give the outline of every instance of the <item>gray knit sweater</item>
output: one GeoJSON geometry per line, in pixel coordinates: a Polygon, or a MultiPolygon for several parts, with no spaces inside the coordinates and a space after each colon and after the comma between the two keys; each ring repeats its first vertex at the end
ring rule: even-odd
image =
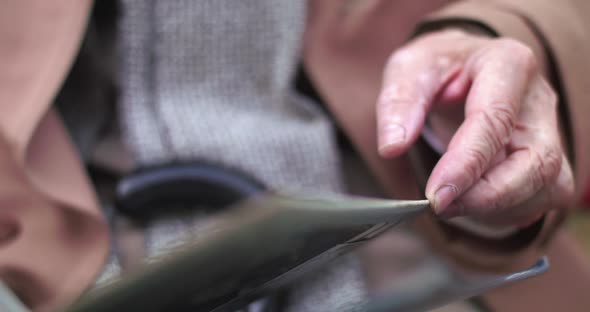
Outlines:
{"type": "MultiPolygon", "coordinates": [[[[342,192],[339,159],[334,137],[334,130],[326,115],[293,91],[293,79],[299,56],[306,12],[305,1],[283,0],[203,0],[199,1],[185,0],[159,1],[151,0],[123,0],[124,12],[121,29],[122,67],[122,95],[119,111],[124,138],[140,164],[147,165],[175,160],[202,159],[245,171],[273,188],[294,190],[309,189],[332,192],[342,192]]],[[[293,290],[290,311],[356,311],[365,294],[357,259],[350,256],[341,259],[323,272],[293,290]]],[[[154,223],[146,232],[148,256],[154,257],[194,233],[195,220],[168,218],[154,223]]]]}

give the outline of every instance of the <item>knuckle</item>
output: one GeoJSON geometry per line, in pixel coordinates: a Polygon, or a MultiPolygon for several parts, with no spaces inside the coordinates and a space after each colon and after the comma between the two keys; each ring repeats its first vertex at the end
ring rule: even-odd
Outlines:
{"type": "Polygon", "coordinates": [[[534,151],[531,151],[531,155],[532,165],[529,171],[529,175],[528,179],[531,185],[529,186],[534,190],[540,190],[545,184],[542,172],[543,170],[543,161],[541,155],[534,151]]]}
{"type": "Polygon", "coordinates": [[[481,126],[489,130],[483,139],[487,145],[494,150],[498,150],[504,146],[509,140],[516,122],[514,115],[507,105],[504,102],[503,104],[493,105],[494,109],[487,111],[481,112],[480,115],[481,126]]]}
{"type": "Polygon", "coordinates": [[[531,167],[530,179],[532,186],[536,191],[545,187],[550,187],[554,183],[558,176],[562,165],[562,160],[561,153],[554,149],[548,149],[541,153],[531,150],[531,154],[533,166],[531,167]]]}
{"type": "Polygon", "coordinates": [[[492,127],[495,133],[499,135],[499,137],[505,138],[509,138],[511,134],[516,122],[515,117],[511,109],[506,107],[513,105],[504,103],[500,105],[494,105],[495,107],[487,116],[492,127]]]}
{"type": "Polygon", "coordinates": [[[544,99],[546,99],[546,102],[552,107],[557,107],[558,103],[558,97],[556,92],[545,79],[540,79],[541,91],[542,89],[544,99]]]}
{"type": "Polygon", "coordinates": [[[484,171],[487,166],[489,162],[489,156],[484,153],[481,149],[477,148],[470,148],[466,150],[466,163],[465,172],[470,179],[473,180],[479,178],[484,171]]]}
{"type": "Polygon", "coordinates": [[[406,46],[399,49],[392,53],[388,60],[388,66],[400,67],[413,62],[420,56],[420,52],[410,46],[406,46]]]}
{"type": "Polygon", "coordinates": [[[537,72],[539,65],[536,57],[532,49],[525,44],[517,40],[510,38],[498,38],[498,43],[502,50],[506,53],[511,57],[516,59],[517,63],[528,73],[532,75],[537,72]]]}
{"type": "Polygon", "coordinates": [[[537,73],[538,69],[538,63],[536,57],[530,48],[526,47],[523,47],[524,51],[520,52],[521,54],[519,61],[520,61],[524,70],[531,76],[537,73]]]}
{"type": "Polygon", "coordinates": [[[561,151],[557,149],[549,149],[545,152],[544,157],[543,170],[545,173],[544,177],[548,184],[552,184],[557,178],[561,170],[563,160],[561,151]]]}

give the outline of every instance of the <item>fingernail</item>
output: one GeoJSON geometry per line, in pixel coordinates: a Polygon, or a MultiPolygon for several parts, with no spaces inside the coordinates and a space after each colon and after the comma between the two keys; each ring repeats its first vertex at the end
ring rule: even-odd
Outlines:
{"type": "Polygon", "coordinates": [[[381,138],[382,138],[379,149],[382,153],[386,153],[391,150],[398,146],[405,141],[406,132],[405,128],[401,125],[397,123],[389,123],[383,130],[381,138]]]}
{"type": "Polygon", "coordinates": [[[458,191],[456,187],[451,185],[444,185],[435,192],[434,197],[434,203],[433,208],[436,213],[441,215],[446,214],[445,211],[448,207],[453,201],[457,195],[458,191]]]}

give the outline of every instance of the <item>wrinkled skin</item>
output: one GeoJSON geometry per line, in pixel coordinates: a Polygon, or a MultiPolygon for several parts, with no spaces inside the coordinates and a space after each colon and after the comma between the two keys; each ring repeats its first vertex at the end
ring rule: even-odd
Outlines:
{"type": "Polygon", "coordinates": [[[422,35],[394,52],[385,66],[382,88],[377,103],[378,142],[379,154],[386,158],[393,158],[405,153],[420,135],[427,119],[440,139],[448,143],[447,150],[435,167],[427,183],[426,194],[436,213],[443,217],[470,216],[492,224],[510,224],[525,225],[535,221],[548,210],[567,207],[573,196],[574,186],[572,171],[560,139],[556,94],[544,79],[536,57],[528,47],[515,40],[503,38],[491,38],[458,30],[443,30],[422,35]]]}

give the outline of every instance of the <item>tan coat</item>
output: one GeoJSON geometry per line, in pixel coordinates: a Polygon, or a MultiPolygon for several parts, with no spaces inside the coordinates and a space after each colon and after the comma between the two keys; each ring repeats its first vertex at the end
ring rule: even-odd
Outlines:
{"type": "MultiPolygon", "coordinates": [[[[82,167],[57,116],[49,107],[68,70],[78,47],[90,6],[89,1],[75,0],[43,1],[12,1],[9,10],[0,5],[0,163],[0,279],[6,282],[35,310],[44,311],[71,301],[91,284],[104,263],[108,248],[108,229],[82,167]]],[[[583,76],[590,71],[590,62],[585,59],[590,53],[590,20],[585,18],[590,12],[590,2],[586,0],[514,0],[460,1],[448,6],[444,0],[423,1],[409,0],[339,1],[323,0],[311,2],[303,56],[310,77],[375,174],[387,189],[395,190],[398,197],[415,197],[420,195],[406,180],[411,174],[404,159],[385,162],[377,156],[373,107],[380,84],[381,72],[387,56],[410,36],[415,25],[422,20],[432,25],[443,26],[462,20],[483,25],[503,36],[516,37],[531,46],[545,65],[548,73],[552,73],[562,94],[562,106],[566,107],[571,124],[564,124],[564,129],[571,129],[578,194],[582,194],[590,175],[590,141],[583,136],[590,131],[590,123],[584,119],[590,117],[590,81],[583,76]],[[437,11],[427,19],[422,17],[437,11]]],[[[586,311],[590,304],[590,296],[584,296],[590,286],[590,263],[585,262],[567,233],[559,233],[548,249],[553,265],[550,274],[488,295],[492,306],[502,311],[586,311]],[[560,291],[564,285],[569,285],[567,292],[560,291]]],[[[534,243],[529,249],[541,254],[534,243]]]]}

